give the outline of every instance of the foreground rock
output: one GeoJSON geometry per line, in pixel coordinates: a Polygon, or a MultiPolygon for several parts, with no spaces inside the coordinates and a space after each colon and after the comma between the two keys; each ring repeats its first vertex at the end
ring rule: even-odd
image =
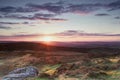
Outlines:
{"type": "Polygon", "coordinates": [[[34,77],[38,76],[38,71],[35,67],[31,66],[27,67],[21,68],[19,68],[10,72],[8,75],[4,76],[2,80],[24,80],[26,78],[30,77],[34,77]]]}

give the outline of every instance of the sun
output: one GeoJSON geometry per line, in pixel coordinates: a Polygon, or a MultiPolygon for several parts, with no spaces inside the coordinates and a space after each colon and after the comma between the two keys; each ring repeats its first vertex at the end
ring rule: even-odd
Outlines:
{"type": "Polygon", "coordinates": [[[51,36],[44,36],[42,39],[42,41],[49,43],[47,42],[52,42],[53,41],[53,37],[51,36]]]}

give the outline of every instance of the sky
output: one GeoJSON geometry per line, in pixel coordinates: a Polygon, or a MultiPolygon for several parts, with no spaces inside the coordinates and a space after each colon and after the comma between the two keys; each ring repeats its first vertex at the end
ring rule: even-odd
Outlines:
{"type": "Polygon", "coordinates": [[[74,41],[120,41],[120,0],[0,0],[0,41],[42,41],[47,38],[51,38],[51,41],[61,41],[65,42],[74,41]]]}

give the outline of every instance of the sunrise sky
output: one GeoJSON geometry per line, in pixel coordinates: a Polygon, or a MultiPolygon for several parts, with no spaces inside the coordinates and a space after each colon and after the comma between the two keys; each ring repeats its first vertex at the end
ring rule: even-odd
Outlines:
{"type": "Polygon", "coordinates": [[[120,0],[0,0],[0,41],[43,41],[44,39],[54,41],[120,41],[120,0]]]}

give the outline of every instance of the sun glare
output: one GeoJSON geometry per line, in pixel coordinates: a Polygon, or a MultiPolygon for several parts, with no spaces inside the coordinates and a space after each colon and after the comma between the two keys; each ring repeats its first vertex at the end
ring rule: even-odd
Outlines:
{"type": "Polygon", "coordinates": [[[42,41],[47,42],[52,42],[53,41],[53,37],[49,36],[46,36],[42,38],[42,41]]]}

